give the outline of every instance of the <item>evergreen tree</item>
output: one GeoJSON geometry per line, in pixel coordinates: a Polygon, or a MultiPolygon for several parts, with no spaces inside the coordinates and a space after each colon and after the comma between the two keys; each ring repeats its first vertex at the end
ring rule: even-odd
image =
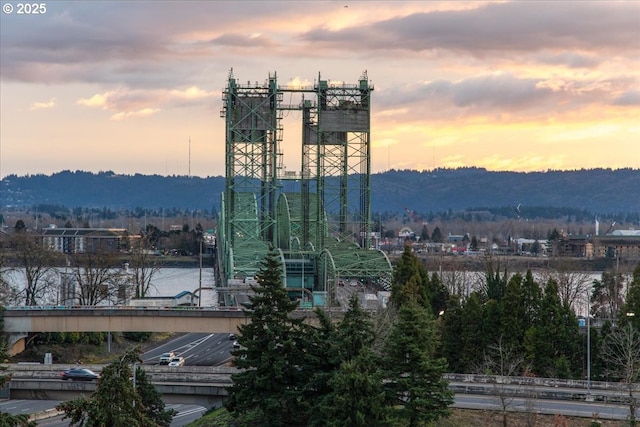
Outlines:
{"type": "Polygon", "coordinates": [[[161,427],[169,427],[177,411],[171,409],[169,410],[165,409],[165,404],[160,393],[149,380],[144,369],[138,366],[135,372],[136,380],[136,391],[140,397],[143,405],[146,409],[146,413],[149,418],[153,420],[161,427]]]}
{"type": "Polygon", "coordinates": [[[460,352],[460,365],[464,368],[463,372],[467,373],[471,372],[477,367],[481,365],[486,341],[482,335],[483,327],[483,306],[478,294],[474,292],[470,296],[465,303],[461,314],[462,322],[462,326],[460,334],[461,345],[460,352]]]}
{"type": "Polygon", "coordinates": [[[441,312],[446,309],[449,296],[449,292],[446,286],[441,280],[440,275],[436,272],[431,273],[431,279],[429,283],[430,289],[431,305],[432,313],[435,315],[440,315],[441,312]]]}
{"type": "Polygon", "coordinates": [[[321,407],[323,416],[315,425],[329,427],[368,427],[381,425],[385,419],[386,409],[384,404],[385,400],[385,394],[383,389],[381,373],[377,370],[373,355],[369,349],[364,349],[357,358],[343,362],[338,370],[334,374],[329,382],[332,392],[323,398],[321,407]]]}
{"type": "Polygon", "coordinates": [[[430,237],[426,223],[425,225],[423,225],[421,232],[420,239],[422,242],[426,242],[429,241],[429,237],[430,237]]]}
{"type": "Polygon", "coordinates": [[[631,323],[636,330],[640,332],[640,261],[635,268],[632,275],[632,279],[628,287],[627,294],[625,302],[618,315],[621,324],[631,323]],[[633,315],[629,314],[633,313],[633,315]]]}
{"type": "Polygon", "coordinates": [[[500,324],[500,328],[501,344],[505,347],[512,349],[517,355],[524,355],[524,350],[523,346],[524,342],[526,315],[526,307],[523,301],[522,294],[522,283],[523,279],[520,274],[516,274],[509,280],[503,300],[502,305],[502,312],[500,324]]]}
{"type": "Polygon", "coordinates": [[[413,253],[411,247],[406,245],[401,257],[396,264],[393,274],[390,302],[398,308],[414,297],[421,306],[426,307],[430,305],[430,299],[428,293],[428,285],[429,277],[425,267],[417,258],[413,253]]]}
{"type": "Polygon", "coordinates": [[[250,323],[240,326],[238,340],[241,348],[234,352],[237,366],[244,370],[232,376],[233,384],[229,391],[229,397],[225,405],[237,418],[253,416],[263,425],[276,427],[281,426],[306,425],[310,403],[301,397],[310,374],[303,369],[307,362],[305,347],[305,332],[304,319],[294,319],[290,315],[297,307],[297,303],[291,301],[283,284],[282,265],[274,252],[270,252],[262,262],[260,270],[256,276],[257,285],[251,285],[254,293],[244,311],[250,318],[250,323]]]}
{"type": "Polygon", "coordinates": [[[417,297],[417,302],[422,306],[429,309],[431,313],[437,314],[444,310],[448,296],[447,289],[441,281],[437,274],[434,273],[430,279],[426,268],[420,259],[415,256],[410,246],[405,246],[402,256],[398,261],[394,269],[390,301],[396,307],[400,307],[410,299],[417,297]]]}
{"type": "Polygon", "coordinates": [[[540,317],[526,333],[525,340],[526,355],[534,373],[540,376],[568,378],[575,377],[582,369],[582,340],[578,332],[578,322],[574,312],[567,304],[560,301],[557,284],[554,280],[549,280],[544,290],[544,295],[540,308],[540,317]]]}
{"type": "Polygon", "coordinates": [[[443,241],[443,237],[441,231],[439,227],[435,227],[435,228],[431,236],[431,241],[437,243],[442,243],[443,241]]]}
{"type": "Polygon", "coordinates": [[[500,274],[500,268],[499,264],[494,267],[492,259],[487,263],[485,276],[486,284],[485,292],[488,299],[492,299],[498,302],[502,300],[505,292],[507,280],[507,275],[506,268],[502,277],[500,274]]]}
{"type": "Polygon", "coordinates": [[[398,317],[386,342],[383,361],[387,404],[394,409],[390,415],[394,418],[405,419],[410,427],[415,427],[424,422],[434,421],[449,415],[448,406],[453,403],[453,393],[449,390],[447,381],[442,377],[447,367],[445,358],[435,358],[438,343],[436,332],[435,321],[430,319],[429,311],[417,304],[413,299],[399,308],[398,317]]]}
{"type": "Polygon", "coordinates": [[[358,294],[354,292],[349,301],[349,307],[345,314],[343,319],[339,324],[336,331],[338,346],[343,361],[347,361],[352,360],[359,356],[363,351],[370,349],[375,339],[372,322],[367,312],[364,311],[359,301],[358,294]]]}
{"type": "Polygon", "coordinates": [[[532,326],[539,318],[539,310],[542,297],[542,288],[534,279],[531,270],[528,270],[522,283],[522,290],[521,295],[523,303],[523,307],[525,312],[523,327],[525,331],[532,326]]]}
{"type": "Polygon", "coordinates": [[[461,305],[459,296],[453,294],[450,298],[447,304],[447,308],[441,319],[441,355],[446,358],[450,372],[461,373],[465,372],[465,366],[463,362],[464,347],[462,343],[462,338],[463,322],[462,317],[463,309],[461,305]]]}
{"type": "Polygon", "coordinates": [[[161,425],[150,417],[141,397],[133,387],[133,374],[130,364],[139,361],[137,350],[125,354],[122,358],[106,366],[101,373],[101,377],[95,392],[89,397],[84,396],[60,404],[55,408],[65,413],[64,419],[69,418],[71,426],[79,425],[85,427],[157,427],[161,425]]]}
{"type": "Polygon", "coordinates": [[[336,353],[341,363],[331,374],[327,383],[327,393],[323,395],[317,400],[318,404],[314,406],[313,416],[310,425],[315,426],[360,426],[365,427],[379,424],[384,417],[385,411],[384,404],[384,391],[382,387],[382,378],[377,368],[379,364],[372,350],[372,345],[375,340],[372,324],[368,314],[361,307],[357,294],[353,294],[349,303],[349,309],[335,331],[336,353]]]}
{"type": "Polygon", "coordinates": [[[304,393],[304,399],[312,403],[309,416],[309,426],[324,427],[326,407],[323,399],[334,391],[333,387],[330,382],[342,363],[342,353],[337,338],[336,327],[325,311],[317,309],[318,326],[308,330],[309,342],[307,349],[306,365],[309,375],[304,393]]]}
{"type": "Polygon", "coordinates": [[[489,299],[482,307],[482,327],[480,331],[478,340],[482,347],[482,353],[484,353],[489,345],[496,343],[501,337],[501,331],[503,327],[501,322],[503,315],[503,300],[499,302],[493,299],[489,299]]]}

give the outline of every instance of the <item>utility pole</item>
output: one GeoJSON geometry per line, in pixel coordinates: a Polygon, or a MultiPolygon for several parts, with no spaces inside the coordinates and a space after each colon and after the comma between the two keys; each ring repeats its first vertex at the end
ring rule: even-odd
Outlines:
{"type": "Polygon", "coordinates": [[[203,236],[200,237],[199,258],[199,288],[198,286],[199,292],[198,307],[201,307],[202,293],[202,256],[203,236]]]}
{"type": "Polygon", "coordinates": [[[586,322],[587,328],[587,389],[586,402],[592,402],[593,398],[590,391],[591,389],[591,368],[590,345],[590,291],[588,291],[587,296],[587,324],[586,322]]]}

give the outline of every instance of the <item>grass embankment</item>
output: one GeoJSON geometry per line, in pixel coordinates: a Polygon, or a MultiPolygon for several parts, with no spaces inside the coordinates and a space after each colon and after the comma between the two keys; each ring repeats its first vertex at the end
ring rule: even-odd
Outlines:
{"type": "MultiPolygon", "coordinates": [[[[591,418],[568,417],[553,415],[548,415],[520,413],[509,412],[507,423],[508,427],[592,427],[596,425],[603,427],[622,427],[628,424],[622,421],[599,420],[601,424],[595,424],[591,418]]],[[[499,427],[503,426],[502,412],[461,409],[454,408],[450,417],[424,426],[425,427],[499,427]]],[[[229,427],[233,425],[227,412],[223,408],[205,415],[186,427],[229,427]]],[[[396,427],[405,427],[405,425],[399,425],[396,427]]]]}
{"type": "Polygon", "coordinates": [[[58,364],[108,364],[127,351],[136,347],[140,346],[142,352],[154,347],[173,336],[173,334],[167,333],[152,333],[150,339],[142,343],[125,339],[121,333],[112,332],[112,339],[109,352],[108,344],[105,342],[99,345],[85,344],[81,343],[67,344],[44,344],[42,345],[32,344],[24,351],[8,359],[11,363],[26,362],[43,362],[45,353],[52,353],[53,363],[58,364]]]}

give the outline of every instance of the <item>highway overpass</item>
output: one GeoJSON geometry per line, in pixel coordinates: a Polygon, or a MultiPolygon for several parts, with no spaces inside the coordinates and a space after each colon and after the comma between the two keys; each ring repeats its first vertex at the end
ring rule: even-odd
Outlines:
{"type": "MultiPolygon", "coordinates": [[[[238,371],[234,368],[222,366],[218,367],[203,367],[189,366],[177,367],[140,365],[145,371],[149,379],[160,393],[165,403],[177,403],[201,405],[207,408],[221,406],[222,401],[227,394],[227,389],[231,384],[231,374],[238,371]]],[[[60,379],[60,372],[75,366],[70,365],[10,364],[7,371],[13,376],[9,385],[11,399],[65,400],[69,400],[84,394],[88,395],[95,391],[97,385],[96,381],[65,381],[60,379]]],[[[104,365],[81,365],[98,373],[103,369],[104,365]]]]}
{"type": "MultiPolygon", "coordinates": [[[[493,396],[495,400],[500,395],[506,396],[510,399],[524,399],[535,406],[537,411],[544,412],[544,401],[570,401],[593,407],[595,412],[600,412],[602,419],[624,419],[629,410],[623,406],[626,402],[626,392],[623,385],[618,383],[592,381],[588,389],[585,381],[524,377],[501,377],[467,374],[446,374],[450,389],[456,393],[457,399],[461,396],[493,396]],[[594,409],[603,405],[608,410],[594,409]]],[[[210,367],[188,366],[173,368],[166,366],[142,365],[149,379],[161,393],[166,403],[198,404],[207,407],[220,406],[227,395],[227,389],[231,384],[231,375],[238,370],[226,366],[210,367]]],[[[12,364],[7,371],[13,375],[10,387],[11,399],[31,399],[66,400],[93,392],[96,387],[96,382],[69,382],[60,380],[60,372],[71,365],[28,365],[12,364]]],[[[86,365],[87,368],[100,372],[105,365],[86,365]]]]}
{"type": "MultiPolygon", "coordinates": [[[[10,354],[17,354],[24,350],[24,339],[29,333],[38,332],[171,332],[236,333],[238,326],[249,322],[250,318],[240,309],[186,308],[161,308],[115,307],[52,307],[7,307],[4,313],[4,332],[10,335],[9,344],[10,354]]],[[[292,315],[296,317],[307,317],[312,321],[316,316],[309,310],[297,310],[292,315]]],[[[328,311],[330,315],[342,316],[342,309],[334,312],[328,311]]]]}
{"type": "Polygon", "coordinates": [[[71,308],[70,307],[8,307],[4,312],[4,332],[10,334],[9,345],[11,355],[24,351],[24,340],[29,333],[40,332],[200,332],[208,333],[219,332],[224,333],[237,332],[237,326],[248,323],[249,319],[242,310],[228,310],[200,309],[112,307],[91,307],[71,308]]]}
{"type": "Polygon", "coordinates": [[[131,332],[236,332],[238,326],[248,322],[247,316],[240,310],[188,309],[117,307],[50,308],[36,307],[21,307],[17,308],[8,308],[4,313],[4,332],[9,333],[54,332],[104,332],[108,331],[131,332]]]}

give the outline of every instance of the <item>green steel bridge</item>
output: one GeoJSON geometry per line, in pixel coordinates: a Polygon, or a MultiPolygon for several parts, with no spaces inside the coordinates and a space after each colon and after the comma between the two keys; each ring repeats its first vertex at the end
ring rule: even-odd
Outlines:
{"type": "Polygon", "coordinates": [[[312,86],[279,86],[274,72],[263,84],[240,84],[231,71],[223,95],[222,117],[225,121],[225,189],[222,195],[219,223],[217,230],[216,265],[218,292],[224,305],[236,305],[240,296],[246,291],[266,254],[272,248],[276,251],[283,267],[283,281],[293,297],[299,298],[302,306],[332,306],[337,303],[336,290],[341,281],[356,281],[384,290],[389,290],[392,270],[389,258],[372,244],[377,236],[372,232],[370,182],[370,119],[372,86],[365,71],[356,84],[323,80],[320,75],[312,86]],[[302,121],[300,170],[287,170],[283,164],[283,116],[295,110],[302,121]]]}

